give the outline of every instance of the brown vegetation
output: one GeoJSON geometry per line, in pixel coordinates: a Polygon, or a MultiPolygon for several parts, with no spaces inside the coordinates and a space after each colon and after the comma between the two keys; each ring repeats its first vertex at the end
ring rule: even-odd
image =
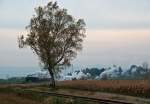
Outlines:
{"type": "Polygon", "coordinates": [[[3,94],[5,93],[0,93],[0,104],[41,104],[37,102],[30,99],[26,99],[15,94],[9,94],[11,93],[3,94]]]}
{"type": "Polygon", "coordinates": [[[145,97],[150,97],[150,80],[77,80],[73,81],[63,81],[58,83],[58,85],[59,87],[70,88],[83,90],[96,91],[110,92],[124,94],[136,96],[145,97]]]}

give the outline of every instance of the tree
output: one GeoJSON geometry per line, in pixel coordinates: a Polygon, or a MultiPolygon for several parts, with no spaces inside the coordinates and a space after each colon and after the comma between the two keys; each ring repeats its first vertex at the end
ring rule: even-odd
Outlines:
{"type": "Polygon", "coordinates": [[[118,76],[121,76],[123,71],[121,67],[119,67],[118,74],[118,76]]]}
{"type": "Polygon", "coordinates": [[[41,6],[35,9],[35,14],[31,19],[30,23],[27,27],[28,32],[26,36],[24,35],[19,36],[18,40],[20,49],[26,47],[24,46],[29,46],[32,50],[39,58],[41,64],[43,68],[48,70],[51,77],[51,81],[50,85],[55,88],[55,75],[59,72],[65,67],[63,66],[68,66],[70,65],[72,60],[76,57],[78,50],[79,52],[82,48],[82,43],[85,36],[85,23],[83,19],[76,19],[67,13],[67,10],[65,9],[60,8],[57,4],[57,2],[49,2],[46,6],[42,7],[41,6]]]}
{"type": "Polygon", "coordinates": [[[149,67],[149,66],[147,62],[143,62],[142,65],[142,67],[147,74],[149,67]]]}

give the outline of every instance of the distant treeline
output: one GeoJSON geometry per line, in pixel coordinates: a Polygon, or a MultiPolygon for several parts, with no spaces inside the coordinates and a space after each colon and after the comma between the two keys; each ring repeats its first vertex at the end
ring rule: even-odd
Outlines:
{"type": "MultiPolygon", "coordinates": [[[[75,70],[74,72],[70,73],[69,73],[66,75],[71,77],[70,81],[71,80],[76,80],[80,79],[85,80],[107,80],[111,79],[116,80],[130,80],[128,79],[135,80],[141,80],[150,79],[150,68],[149,68],[147,63],[145,63],[140,66],[135,65],[131,65],[129,69],[124,69],[121,67],[119,66],[118,68],[115,64],[113,67],[105,68],[87,68],[80,70],[75,70]]],[[[37,82],[35,83],[41,82],[48,81],[51,79],[46,77],[45,78],[42,78],[39,76],[36,77],[29,75],[25,77],[14,77],[6,79],[0,79],[0,84],[5,84],[18,83],[22,83],[37,82]]],[[[64,75],[63,75],[64,77],[66,76],[64,75]]],[[[68,79],[63,79],[66,80],[68,79]]],[[[46,76],[46,74],[44,75],[46,76]]]]}
{"type": "Polygon", "coordinates": [[[30,77],[26,76],[28,77],[14,77],[6,79],[0,79],[0,84],[21,84],[34,82],[35,83],[43,82],[50,81],[50,79],[48,78],[42,78],[42,79],[38,77],[30,77]]]}
{"type": "Polygon", "coordinates": [[[0,79],[0,84],[12,84],[17,83],[17,84],[21,83],[25,83],[25,77],[11,77],[13,78],[4,79],[0,79]]]}
{"type": "MultiPolygon", "coordinates": [[[[80,74],[82,71],[83,75],[78,79],[95,79],[100,80],[115,79],[121,80],[121,79],[125,80],[123,79],[136,79],[134,80],[141,79],[150,79],[150,68],[149,68],[147,63],[145,63],[140,66],[135,65],[131,65],[129,69],[124,69],[121,67],[119,66],[118,68],[115,64],[113,67],[105,68],[86,68],[81,70],[77,70],[74,72],[70,73],[68,73],[68,76],[73,76],[74,74],[75,72],[76,74],[77,76],[79,72],[80,74]]],[[[78,78],[73,78],[73,80],[77,79],[78,78]]]]}

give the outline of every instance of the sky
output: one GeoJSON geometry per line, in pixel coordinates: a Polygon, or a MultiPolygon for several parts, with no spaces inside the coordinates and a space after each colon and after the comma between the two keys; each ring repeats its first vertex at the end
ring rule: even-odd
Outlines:
{"type": "MultiPolygon", "coordinates": [[[[125,67],[128,67],[133,64],[140,64],[144,62],[150,63],[150,5],[150,0],[87,0],[57,0],[61,8],[66,8],[69,14],[73,15],[76,18],[83,18],[86,23],[86,37],[83,44],[83,49],[78,55],[76,59],[72,62],[74,67],[78,68],[85,67],[99,67],[117,65],[125,67]]],[[[34,8],[45,5],[52,0],[0,0],[0,73],[4,67],[12,68],[23,68],[25,67],[30,68],[34,67],[39,68],[39,61],[37,57],[32,52],[29,48],[21,49],[18,48],[17,37],[20,35],[25,33],[25,28],[29,23],[30,19],[34,13],[34,8]]]]}

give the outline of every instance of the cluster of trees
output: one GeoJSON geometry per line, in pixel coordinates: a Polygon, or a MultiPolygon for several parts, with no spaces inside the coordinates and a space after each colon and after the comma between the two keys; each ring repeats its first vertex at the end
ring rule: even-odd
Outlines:
{"type": "MultiPolygon", "coordinates": [[[[150,68],[148,67],[148,63],[142,63],[144,64],[137,66],[139,65],[131,65],[129,69],[122,69],[121,67],[117,67],[115,64],[112,69],[111,67],[108,68],[87,68],[80,70],[76,70],[75,72],[78,76],[78,73],[81,73],[82,71],[83,74],[80,78],[85,80],[88,79],[106,80],[109,79],[119,80],[124,79],[150,79],[150,68]]],[[[68,76],[72,76],[72,73],[68,73],[68,76]]]]}
{"type": "Polygon", "coordinates": [[[144,62],[146,63],[143,63],[143,64],[139,66],[135,65],[131,65],[131,66],[127,72],[121,76],[119,76],[123,79],[150,79],[150,68],[148,67],[148,63],[144,62]]]}
{"type": "Polygon", "coordinates": [[[90,74],[90,79],[94,79],[107,69],[103,68],[101,69],[95,68],[87,68],[81,71],[85,74],[89,74],[88,73],[90,74]]]}

